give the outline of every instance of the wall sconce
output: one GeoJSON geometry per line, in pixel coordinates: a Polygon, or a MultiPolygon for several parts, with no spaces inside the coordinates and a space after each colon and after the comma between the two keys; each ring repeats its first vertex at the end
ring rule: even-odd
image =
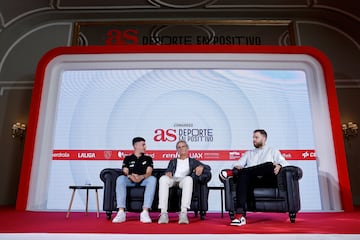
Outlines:
{"type": "Polygon", "coordinates": [[[342,124],[342,127],[343,133],[346,139],[348,140],[351,138],[349,137],[354,137],[358,135],[358,125],[356,123],[352,122],[350,122],[342,124]]]}
{"type": "Polygon", "coordinates": [[[11,129],[12,131],[12,138],[14,138],[18,137],[22,139],[25,135],[26,129],[26,124],[18,122],[13,124],[11,129]]]}

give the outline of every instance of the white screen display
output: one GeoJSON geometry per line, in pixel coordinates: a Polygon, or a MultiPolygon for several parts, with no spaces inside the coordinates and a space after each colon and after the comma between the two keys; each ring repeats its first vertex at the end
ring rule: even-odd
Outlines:
{"type": "MultiPolygon", "coordinates": [[[[53,147],[53,157],[48,192],[47,209],[65,209],[69,198],[62,193],[72,184],[79,185],[91,183],[103,185],[99,181],[99,172],[105,167],[120,167],[123,157],[132,152],[131,139],[139,135],[146,139],[147,153],[154,158],[154,168],[166,167],[167,163],[175,154],[175,145],[178,140],[186,140],[189,144],[192,156],[212,167],[213,177],[209,185],[216,186],[222,185],[217,177],[221,168],[230,168],[243,152],[252,148],[252,130],[261,128],[268,132],[268,144],[280,150],[290,164],[300,166],[305,172],[301,185],[302,209],[321,209],[319,187],[317,174],[312,120],[306,76],[304,71],[296,70],[249,70],[227,69],[158,69],[152,70],[125,69],[121,70],[69,70],[62,73],[59,82],[54,124],[53,147]]],[[[212,192],[209,200],[211,212],[220,210],[218,194],[212,192]]],[[[84,208],[80,202],[73,207],[84,208]]]]}

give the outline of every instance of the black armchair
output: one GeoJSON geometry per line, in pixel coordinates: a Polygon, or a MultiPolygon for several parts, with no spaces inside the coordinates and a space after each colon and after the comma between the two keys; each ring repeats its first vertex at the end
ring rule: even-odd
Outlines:
{"type": "MultiPolygon", "coordinates": [[[[194,211],[196,217],[200,212],[200,218],[203,219],[208,209],[208,196],[209,192],[207,184],[211,179],[211,172],[205,170],[201,176],[192,175],[194,182],[193,194],[190,209],[190,211],[194,211]]],[[[108,219],[110,219],[113,211],[117,211],[116,192],[116,180],[118,176],[122,175],[122,170],[117,168],[106,168],[101,171],[100,177],[104,184],[103,209],[106,213],[108,219]]],[[[126,210],[132,212],[142,212],[143,199],[145,187],[139,186],[134,187],[128,187],[127,191],[126,210]]],[[[169,205],[168,212],[175,212],[180,211],[181,188],[176,187],[171,187],[169,193],[169,205]]],[[[160,211],[158,208],[158,185],[157,185],[151,211],[160,211]]],[[[156,177],[158,181],[161,176],[165,174],[166,169],[157,169],[155,168],[151,174],[156,177]]]]}
{"type": "MultiPolygon", "coordinates": [[[[301,168],[294,166],[282,167],[277,177],[277,183],[272,186],[256,186],[254,189],[254,199],[247,199],[247,210],[254,212],[288,212],[291,223],[295,222],[297,212],[300,210],[300,204],[299,181],[302,177],[302,172],[301,168]]],[[[229,212],[230,219],[234,219],[236,202],[236,173],[233,177],[229,177],[224,179],[220,177],[220,180],[224,183],[225,197],[225,210],[229,212]]],[[[228,169],[224,169],[223,171],[230,170],[228,169]]]]}

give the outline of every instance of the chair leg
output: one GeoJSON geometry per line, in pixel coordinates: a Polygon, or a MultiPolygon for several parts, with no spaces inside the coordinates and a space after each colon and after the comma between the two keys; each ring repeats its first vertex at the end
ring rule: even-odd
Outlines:
{"type": "Polygon", "coordinates": [[[203,220],[205,219],[206,212],[204,211],[200,211],[200,219],[203,220]]]}
{"type": "Polygon", "coordinates": [[[198,215],[198,211],[196,211],[198,210],[194,211],[194,216],[197,217],[198,215]]]}
{"type": "Polygon", "coordinates": [[[88,213],[88,209],[89,195],[89,189],[86,189],[86,205],[85,212],[86,216],[88,213]]]}
{"type": "Polygon", "coordinates": [[[291,223],[295,223],[296,215],[296,213],[289,212],[289,216],[290,220],[291,223]]]}
{"type": "Polygon", "coordinates": [[[99,213],[99,202],[98,191],[99,190],[95,189],[96,199],[97,213],[97,217],[98,219],[100,214],[99,213]]]}
{"type": "Polygon", "coordinates": [[[106,211],[106,214],[107,220],[110,220],[112,215],[112,211],[106,211]]]}

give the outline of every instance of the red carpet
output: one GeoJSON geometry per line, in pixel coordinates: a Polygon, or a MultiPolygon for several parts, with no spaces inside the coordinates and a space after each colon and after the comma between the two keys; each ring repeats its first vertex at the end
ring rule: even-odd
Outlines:
{"type": "Polygon", "coordinates": [[[283,213],[248,213],[247,225],[239,227],[230,226],[227,214],[222,219],[220,213],[208,213],[203,221],[193,217],[193,213],[189,213],[190,225],[181,225],[177,224],[177,214],[170,214],[171,219],[171,223],[164,225],[160,225],[156,223],[158,213],[150,213],[155,222],[151,224],[141,224],[138,219],[139,214],[133,213],[128,213],[127,218],[127,222],[120,224],[114,224],[106,218],[104,213],[101,214],[100,219],[96,218],[96,214],[92,212],[87,216],[82,212],[72,212],[69,219],[65,218],[66,213],[62,212],[39,212],[17,211],[7,208],[0,208],[0,233],[116,233],[120,234],[124,233],[129,234],[179,234],[183,233],[192,234],[236,234],[240,233],[253,234],[251,233],[261,234],[288,233],[286,234],[303,233],[338,234],[360,234],[360,211],[348,212],[324,213],[299,213],[295,224],[290,224],[287,214],[283,213]]]}

